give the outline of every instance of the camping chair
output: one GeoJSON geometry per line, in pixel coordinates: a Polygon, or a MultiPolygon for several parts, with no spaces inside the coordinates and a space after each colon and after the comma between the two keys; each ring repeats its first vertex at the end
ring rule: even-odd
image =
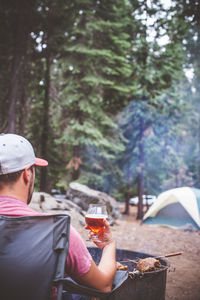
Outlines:
{"type": "Polygon", "coordinates": [[[67,215],[57,215],[28,216],[20,217],[14,217],[0,216],[0,299],[7,300],[48,300],[51,298],[52,286],[57,286],[57,300],[91,299],[92,296],[97,297],[103,300],[110,299],[115,300],[118,298],[113,298],[113,292],[127,279],[128,275],[124,271],[116,273],[114,284],[114,290],[110,293],[106,293],[84,286],[78,284],[69,277],[64,278],[65,265],[69,244],[69,239],[70,217],[67,215]]]}
{"type": "Polygon", "coordinates": [[[70,217],[67,215],[44,215],[42,216],[34,216],[14,217],[0,216],[0,298],[4,300],[49,300],[51,295],[52,285],[57,285],[57,299],[62,300],[62,282],[60,281],[64,276],[65,263],[69,244],[69,237],[70,217]]]}

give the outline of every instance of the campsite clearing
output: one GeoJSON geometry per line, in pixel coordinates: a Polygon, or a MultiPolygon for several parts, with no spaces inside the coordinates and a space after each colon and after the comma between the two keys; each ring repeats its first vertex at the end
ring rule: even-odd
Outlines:
{"type": "MultiPolygon", "coordinates": [[[[166,300],[196,300],[200,299],[200,265],[199,267],[200,259],[200,231],[192,232],[186,232],[180,229],[175,229],[171,228],[144,224],[142,226],[140,221],[136,220],[136,207],[130,207],[130,215],[128,216],[123,215],[121,219],[117,221],[117,224],[112,227],[113,234],[117,241],[117,247],[119,248],[148,253],[156,256],[180,251],[184,253],[180,256],[168,258],[171,265],[167,273],[166,300]]],[[[88,232],[83,228],[79,228],[79,231],[84,239],[87,239],[88,232]]],[[[87,242],[90,247],[92,246],[91,242],[87,242]]],[[[121,208],[124,209],[124,204],[121,208]]]]}

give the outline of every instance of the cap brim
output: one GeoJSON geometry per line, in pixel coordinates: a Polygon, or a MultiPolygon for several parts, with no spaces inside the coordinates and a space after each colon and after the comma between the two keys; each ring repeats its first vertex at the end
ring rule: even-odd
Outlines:
{"type": "Polygon", "coordinates": [[[35,163],[36,166],[47,166],[48,165],[48,161],[45,160],[40,158],[36,158],[35,163]]]}

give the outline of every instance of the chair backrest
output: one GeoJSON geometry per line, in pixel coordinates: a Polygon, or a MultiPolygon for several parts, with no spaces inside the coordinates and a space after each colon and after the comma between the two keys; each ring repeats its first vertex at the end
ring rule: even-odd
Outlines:
{"type": "MultiPolygon", "coordinates": [[[[70,217],[67,215],[45,215],[41,216],[36,216],[14,217],[0,216],[0,299],[7,300],[46,300],[50,298],[52,284],[60,281],[64,276],[65,262],[68,250],[69,242],[70,217]]],[[[61,299],[62,293],[62,286],[58,286],[58,299],[61,299]]]]}

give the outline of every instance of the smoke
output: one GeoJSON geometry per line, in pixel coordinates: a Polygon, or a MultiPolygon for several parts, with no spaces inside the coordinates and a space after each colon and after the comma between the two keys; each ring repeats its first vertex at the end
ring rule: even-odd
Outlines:
{"type": "Polygon", "coordinates": [[[194,152],[191,157],[191,147],[195,149],[194,145],[195,141],[191,134],[192,130],[190,127],[191,105],[186,106],[185,104],[181,106],[179,100],[176,104],[171,100],[169,95],[163,95],[156,106],[151,104],[146,100],[134,100],[127,106],[120,116],[118,121],[125,137],[129,141],[120,164],[123,171],[124,182],[128,185],[135,183],[139,173],[142,172],[144,177],[144,188],[146,193],[153,194],[158,194],[164,190],[186,185],[191,186],[195,185],[194,173],[191,169],[191,164],[194,164],[195,158],[194,152]],[[187,144],[189,139],[191,143],[187,144]]]}

